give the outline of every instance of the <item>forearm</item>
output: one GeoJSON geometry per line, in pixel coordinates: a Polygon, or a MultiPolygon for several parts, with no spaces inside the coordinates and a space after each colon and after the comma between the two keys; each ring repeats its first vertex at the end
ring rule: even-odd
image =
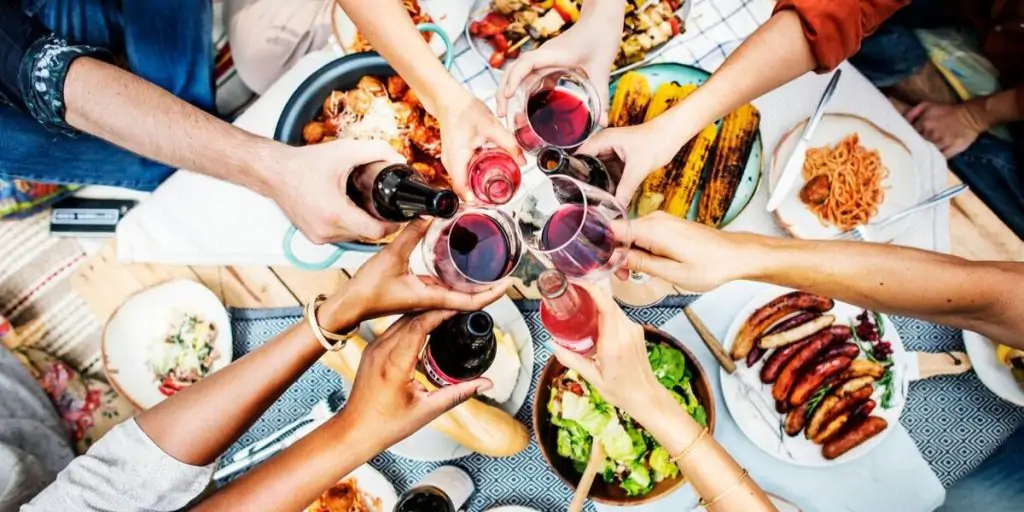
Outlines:
{"type": "Polygon", "coordinates": [[[416,93],[427,111],[436,116],[442,105],[463,99],[469,94],[448,72],[418,31],[400,0],[338,0],[346,13],[377,52],[381,54],[416,93]]]}
{"type": "Polygon", "coordinates": [[[741,486],[733,487],[741,478],[743,469],[729,454],[726,450],[713,439],[711,433],[701,436],[702,429],[674,399],[665,392],[652,399],[655,403],[647,410],[658,411],[640,422],[673,457],[690,451],[676,462],[680,470],[693,487],[698,495],[709,501],[721,496],[710,509],[718,511],[770,511],[775,509],[765,494],[749,476],[741,486]]]}
{"type": "Polygon", "coordinates": [[[1003,262],[974,262],[951,256],[884,244],[797,241],[750,235],[738,235],[746,238],[748,251],[747,272],[742,278],[770,283],[824,295],[868,309],[913,317],[979,332],[995,340],[1024,348],[1024,301],[1018,292],[1024,285],[1024,264],[1003,262]]]}
{"type": "Polygon", "coordinates": [[[271,151],[278,143],[250,134],[208,114],[152,84],[111,64],[84,57],[75,60],[71,65],[65,81],[64,97],[66,105],[65,119],[71,126],[150,159],[178,168],[185,168],[244,186],[264,195],[274,186],[272,173],[267,170],[277,168],[273,161],[277,152],[271,151]]]}
{"type": "Polygon", "coordinates": [[[207,499],[192,510],[237,510],[241,511],[264,510],[283,511],[302,510],[316,499],[319,494],[356,468],[384,449],[369,431],[357,429],[342,412],[283,452],[275,456],[207,499]]]}
{"type": "MultiPolygon", "coordinates": [[[[651,122],[664,126],[663,133],[675,133],[678,126],[693,126],[698,130],[756,98],[814,69],[817,65],[810,46],[805,38],[799,17],[794,11],[783,11],[773,16],[734,51],[708,80],[685,100],[651,122]]],[[[688,132],[687,139],[693,134],[688,132]]]]}
{"type": "MultiPolygon", "coordinates": [[[[303,320],[257,350],[139,415],[136,419],[141,429],[165,452],[181,462],[194,465],[205,465],[211,463],[243,434],[275,400],[323,355],[324,349],[315,338],[309,327],[303,320]]],[[[318,318],[324,328],[337,332],[343,332],[359,322],[359,301],[339,296],[319,309],[318,318]]]]}

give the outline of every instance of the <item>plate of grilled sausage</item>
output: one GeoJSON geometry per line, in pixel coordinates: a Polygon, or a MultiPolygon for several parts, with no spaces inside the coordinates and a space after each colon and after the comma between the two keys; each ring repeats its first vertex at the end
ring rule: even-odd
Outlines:
{"type": "Polygon", "coordinates": [[[725,403],[743,433],[758,447],[781,460],[802,466],[823,467],[849,462],[865,455],[877,446],[897,423],[905,404],[907,375],[918,371],[906,363],[913,358],[908,356],[896,327],[888,316],[814,294],[772,286],[756,297],[741,310],[728,331],[725,345],[740,372],[752,372],[757,378],[741,379],[722,370],[721,383],[725,403]]]}

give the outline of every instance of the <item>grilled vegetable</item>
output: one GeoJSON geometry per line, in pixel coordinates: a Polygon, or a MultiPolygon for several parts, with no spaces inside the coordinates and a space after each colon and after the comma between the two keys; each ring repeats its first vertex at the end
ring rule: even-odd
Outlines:
{"type": "Polygon", "coordinates": [[[681,167],[676,167],[668,176],[668,180],[672,185],[666,194],[665,203],[661,209],[674,216],[685,219],[693,202],[694,195],[703,175],[704,169],[711,155],[717,134],[717,127],[713,124],[704,128],[690,143],[690,149],[681,167]]]}
{"type": "Polygon", "coordinates": [[[715,227],[720,226],[736,194],[759,128],[760,114],[751,104],[746,104],[723,118],[713,162],[698,205],[697,222],[715,227]]]}
{"type": "MultiPolygon", "coordinates": [[[[673,166],[680,167],[692,144],[688,143],[669,164],[650,173],[640,187],[636,210],[637,216],[642,216],[659,209],[665,198],[666,190],[669,186],[668,173],[673,166]]],[[[660,85],[651,99],[642,122],[649,121],[668,110],[691,94],[697,87],[691,84],[681,85],[675,82],[671,82],[660,85]]]]}
{"type": "Polygon", "coordinates": [[[652,99],[651,88],[646,78],[638,72],[629,72],[619,78],[609,113],[609,125],[613,127],[620,127],[640,124],[644,121],[645,112],[648,108],[648,104],[652,99]]]}

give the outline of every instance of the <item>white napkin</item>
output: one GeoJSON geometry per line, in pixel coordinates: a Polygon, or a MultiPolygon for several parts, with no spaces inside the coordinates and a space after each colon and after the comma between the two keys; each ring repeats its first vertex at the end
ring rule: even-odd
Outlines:
{"type": "MultiPolygon", "coordinates": [[[[945,500],[945,490],[902,425],[895,425],[880,445],[859,459],[827,468],[812,468],[793,465],[779,460],[759,449],[740,431],[722,398],[719,365],[681,313],[663,326],[663,330],[679,339],[692,351],[709,375],[716,400],[716,425],[714,436],[764,490],[792,502],[805,512],[876,511],[924,512],[936,509],[945,500]]],[[[723,340],[737,311],[763,290],[765,285],[747,282],[734,282],[702,296],[692,307],[716,337],[723,340]]],[[[697,500],[689,485],[671,496],[647,506],[628,509],[635,512],[662,512],[690,510],[697,500]]],[[[598,511],[620,510],[614,507],[597,506],[598,511]]]]}

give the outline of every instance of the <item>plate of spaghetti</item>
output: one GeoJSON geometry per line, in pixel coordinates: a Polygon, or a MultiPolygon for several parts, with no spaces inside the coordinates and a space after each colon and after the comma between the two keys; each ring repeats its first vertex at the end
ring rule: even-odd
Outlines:
{"type": "MultiPolygon", "coordinates": [[[[774,214],[778,224],[792,236],[807,239],[826,239],[872,221],[883,220],[916,203],[918,198],[917,174],[911,153],[904,143],[866,119],[848,114],[827,114],[822,119],[812,138],[805,156],[802,175],[774,214]]],[[[784,135],[774,153],[768,178],[770,189],[774,187],[782,168],[793,152],[805,124],[806,119],[784,135]]],[[[909,224],[908,219],[886,229],[885,236],[890,240],[909,224]]]]}

